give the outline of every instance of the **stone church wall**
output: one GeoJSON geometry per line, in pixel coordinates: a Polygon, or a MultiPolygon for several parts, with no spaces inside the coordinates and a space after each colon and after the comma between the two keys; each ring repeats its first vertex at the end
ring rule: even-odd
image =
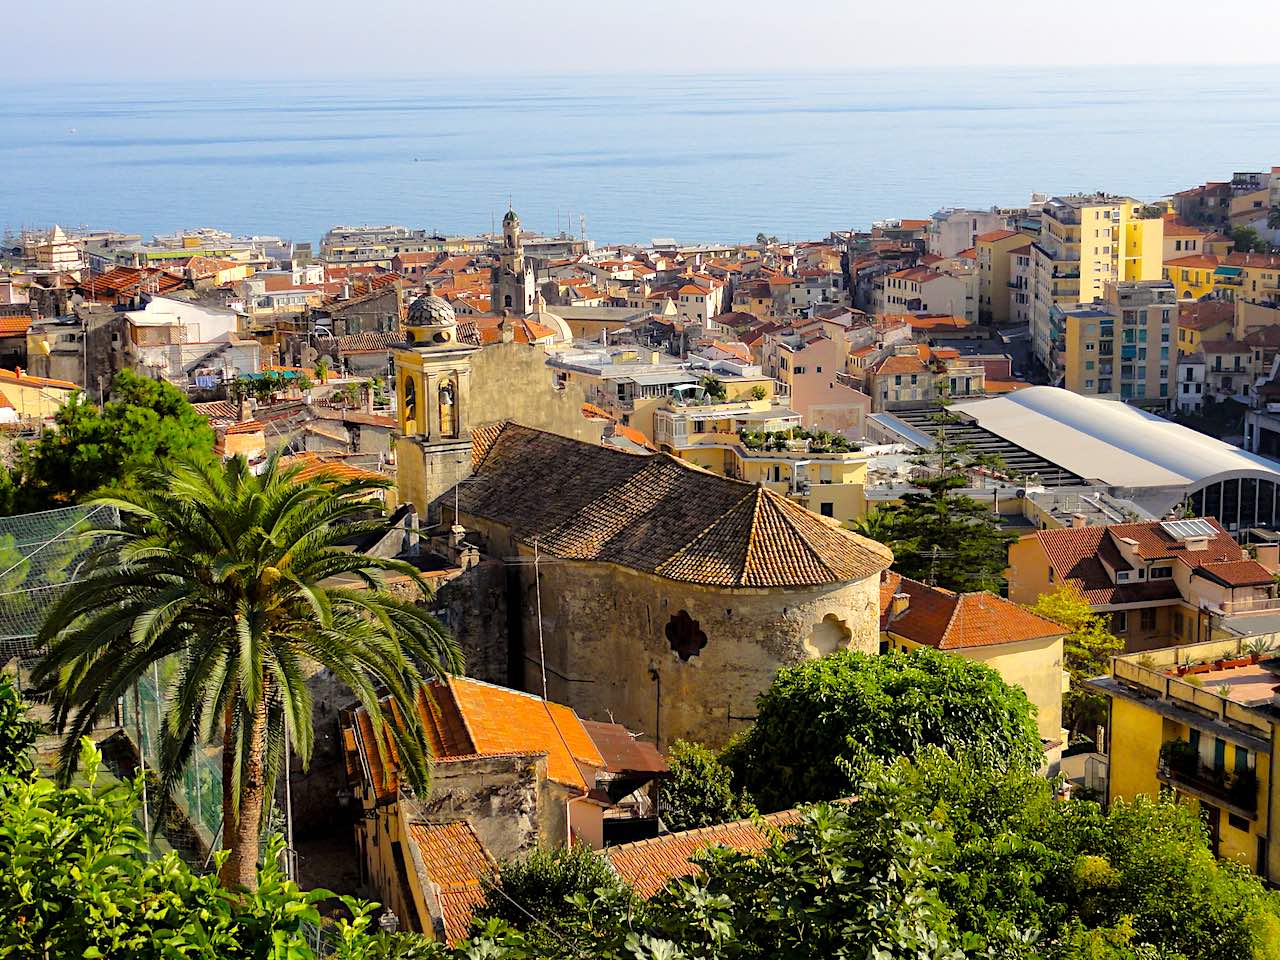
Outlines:
{"type": "MultiPolygon", "coordinates": [[[[781,667],[843,647],[873,653],[879,645],[879,586],[877,576],[859,582],[812,589],[714,589],[667,580],[610,564],[556,560],[539,566],[548,699],[572,705],[584,719],[617,721],[665,746],[680,737],[720,746],[755,717],[755,700],[781,667]]],[[[524,690],[542,692],[533,569],[522,565],[523,632],[524,690]]]]}
{"type": "Polygon", "coordinates": [[[600,443],[604,423],[585,419],[581,413],[586,394],[579,385],[567,384],[562,388],[556,387],[554,371],[546,365],[547,355],[540,346],[511,342],[488,345],[471,356],[470,424],[481,425],[509,419],[530,427],[593,443],[600,443]]]}

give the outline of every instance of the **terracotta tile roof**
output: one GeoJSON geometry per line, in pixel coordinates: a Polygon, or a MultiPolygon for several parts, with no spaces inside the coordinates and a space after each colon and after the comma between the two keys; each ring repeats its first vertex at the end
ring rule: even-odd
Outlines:
{"type": "MultiPolygon", "coordinates": [[[[513,316],[507,319],[513,326],[513,338],[515,342],[526,344],[538,343],[556,338],[557,331],[548,325],[529,318],[513,316]]],[[[479,333],[481,343],[485,345],[501,342],[502,336],[500,326],[504,319],[496,315],[475,316],[474,321],[479,333]]]]}
{"type": "Polygon", "coordinates": [[[1234,323],[1235,307],[1233,303],[1227,301],[1205,300],[1180,304],[1178,316],[1178,326],[1199,331],[1223,323],[1234,323]]]}
{"type": "Polygon", "coordinates": [[[924,283],[944,277],[942,273],[923,267],[912,267],[893,272],[888,276],[895,278],[908,280],[919,283],[924,283]]]}
{"type": "Polygon", "coordinates": [[[1004,229],[998,229],[977,235],[974,242],[981,243],[990,243],[1013,237],[1019,236],[1017,232],[1004,229]]]}
{"type": "Polygon", "coordinates": [[[1213,354],[1248,354],[1252,352],[1251,347],[1242,341],[1221,339],[1217,340],[1202,340],[1199,347],[1206,355],[1213,354]]]}
{"type": "Polygon", "coordinates": [[[970,321],[963,317],[941,314],[902,315],[903,317],[914,329],[925,331],[950,329],[955,330],[965,329],[973,325],[970,321]]]}
{"type": "Polygon", "coordinates": [[[881,613],[883,629],[917,643],[943,650],[992,646],[1060,636],[1067,632],[1061,625],[1038,616],[1021,606],[989,592],[956,593],[895,575],[896,579],[881,585],[881,613]],[[905,593],[911,598],[906,611],[889,623],[887,616],[892,595],[905,593]]]}
{"type": "Polygon", "coordinates": [[[403,339],[403,335],[396,332],[363,332],[355,334],[344,335],[333,338],[339,351],[344,354],[367,352],[379,352],[391,349],[393,344],[403,339]]]}
{"type": "Polygon", "coordinates": [[[320,476],[330,477],[338,481],[373,478],[386,480],[386,476],[377,472],[345,463],[340,459],[327,458],[317,452],[305,451],[282,459],[281,467],[301,466],[295,479],[301,481],[320,476]]]}
{"type": "Polygon", "coordinates": [[[960,259],[977,260],[977,254],[976,247],[970,247],[963,250],[956,254],[955,259],[960,259]]]}
{"type": "Polygon", "coordinates": [[[1202,564],[1223,561],[1239,561],[1245,558],[1242,549],[1215,519],[1205,518],[1217,531],[1204,550],[1191,551],[1160,528],[1159,522],[1135,523],[1039,531],[1035,535],[1044,550],[1057,579],[1075,581],[1091,604],[1114,604],[1176,599],[1179,595],[1176,584],[1170,579],[1124,584],[1113,584],[1101,561],[1101,557],[1118,557],[1114,538],[1130,539],[1136,541],[1138,555],[1147,560],[1180,559],[1193,568],[1202,564]]]}
{"type": "Polygon", "coordinates": [[[602,757],[607,771],[613,773],[665,774],[669,769],[666,762],[653,744],[637,739],[621,724],[596,721],[581,721],[583,726],[602,757]]]}
{"type": "Polygon", "coordinates": [[[585,781],[577,764],[603,769],[605,762],[571,707],[544,701],[534,695],[462,677],[449,677],[444,685],[431,684],[431,693],[436,701],[451,694],[473,747],[472,752],[481,755],[509,753],[546,753],[548,757],[548,779],[586,791],[592,785],[585,781]]]}
{"type": "Polygon", "coordinates": [[[191,404],[197,413],[211,420],[234,421],[239,420],[239,408],[235,402],[228,400],[218,400],[220,401],[203,402],[191,404]]]}
{"type": "Polygon", "coordinates": [[[1220,259],[1222,263],[1229,266],[1271,269],[1280,269],[1280,255],[1249,253],[1231,253],[1220,259]]]}
{"type": "Polygon", "coordinates": [[[23,335],[29,330],[32,320],[31,315],[27,313],[22,315],[0,317],[0,337],[7,337],[23,335]]]}
{"type": "Polygon", "coordinates": [[[992,378],[988,376],[984,380],[984,388],[986,393],[991,394],[1002,394],[1029,387],[1031,384],[1023,381],[1012,379],[1004,379],[992,378]]]}
{"type": "Polygon", "coordinates": [[[1213,269],[1217,267],[1219,258],[1211,255],[1193,254],[1166,260],[1163,265],[1170,267],[1182,267],[1198,269],[1213,269]]]}
{"type": "Polygon", "coordinates": [[[1256,560],[1247,559],[1238,561],[1228,561],[1203,563],[1194,571],[1229,587],[1256,586],[1269,585],[1274,582],[1274,576],[1256,560]]]}
{"type": "Polygon", "coordinates": [[[186,283],[183,278],[157,268],[115,267],[101,274],[91,274],[79,284],[78,289],[92,299],[111,298],[122,295],[132,295],[143,292],[164,294],[183,287],[186,283]]]}
{"type": "Polygon", "coordinates": [[[495,864],[469,823],[461,820],[441,823],[415,821],[408,824],[408,833],[419,853],[426,878],[437,886],[446,942],[451,946],[465,938],[474,910],[485,901],[480,881],[494,872],[495,864]]]}
{"type": "Polygon", "coordinates": [[[1164,219],[1163,232],[1165,237],[1206,236],[1207,230],[1188,225],[1179,221],[1175,214],[1166,214],[1164,219]]]}
{"type": "Polygon", "coordinates": [[[927,372],[927,367],[918,355],[895,354],[884,358],[876,368],[875,372],[879,375],[918,374],[927,372]]]}
{"type": "Polygon", "coordinates": [[[923,219],[901,219],[899,222],[899,229],[920,229],[929,225],[930,221],[923,219]]]}
{"type": "Polygon", "coordinates": [[[525,544],[537,540],[542,551],[564,558],[610,562],[673,580],[728,587],[798,587],[858,580],[879,573],[893,561],[889,548],[827,523],[774,491],[705,472],[666,454],[638,456],[506,422],[497,433],[478,442],[482,451],[471,480],[458,491],[461,511],[507,526],[525,544]]]}
{"type": "Polygon", "coordinates": [[[793,809],[764,816],[756,820],[746,819],[718,825],[673,833],[650,839],[609,847],[603,852],[616,872],[640,896],[647,899],[661,890],[674,878],[696,875],[698,868],[690,859],[698,853],[712,846],[722,846],[745,852],[761,851],[771,846],[777,832],[801,820],[801,812],[793,809]]]}
{"type": "Polygon", "coordinates": [[[588,419],[603,420],[611,420],[613,419],[607,411],[596,405],[585,401],[582,406],[582,412],[584,417],[588,419]]]}
{"type": "Polygon", "coordinates": [[[78,385],[69,381],[32,376],[20,368],[11,371],[0,367],[0,382],[33,387],[72,390],[81,389],[78,385]]]}

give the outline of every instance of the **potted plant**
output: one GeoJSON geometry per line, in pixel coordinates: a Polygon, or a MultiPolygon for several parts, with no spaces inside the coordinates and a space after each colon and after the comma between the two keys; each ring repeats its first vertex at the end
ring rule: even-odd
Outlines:
{"type": "Polygon", "coordinates": [[[1159,755],[1159,766],[1163,772],[1186,776],[1194,774],[1198,771],[1200,761],[1197,749],[1188,740],[1176,739],[1167,742],[1162,745],[1159,755]]]}

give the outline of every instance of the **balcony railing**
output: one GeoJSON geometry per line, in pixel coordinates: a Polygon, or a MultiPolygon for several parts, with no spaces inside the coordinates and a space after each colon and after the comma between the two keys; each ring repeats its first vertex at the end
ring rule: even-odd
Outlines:
{"type": "Polygon", "coordinates": [[[1251,770],[1232,772],[1217,769],[1198,762],[1178,762],[1162,758],[1158,763],[1157,777],[1176,787],[1182,787],[1220,801],[1252,819],[1256,817],[1258,786],[1256,774],[1251,770]]]}

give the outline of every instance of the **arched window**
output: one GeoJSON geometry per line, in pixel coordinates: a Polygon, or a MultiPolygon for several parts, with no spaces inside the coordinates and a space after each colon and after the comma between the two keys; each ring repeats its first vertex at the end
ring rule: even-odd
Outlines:
{"type": "Polygon", "coordinates": [[[403,387],[402,407],[404,411],[405,433],[416,432],[417,413],[416,408],[416,387],[414,381],[410,378],[406,378],[403,387]]]}

